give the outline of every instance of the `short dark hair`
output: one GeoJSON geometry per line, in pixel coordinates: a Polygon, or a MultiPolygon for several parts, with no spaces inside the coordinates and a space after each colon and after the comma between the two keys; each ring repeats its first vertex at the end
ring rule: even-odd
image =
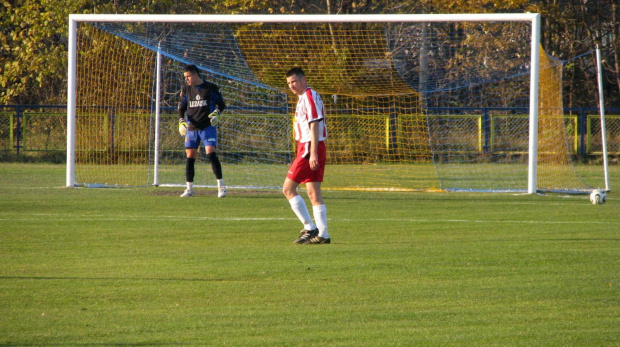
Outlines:
{"type": "Polygon", "coordinates": [[[196,65],[190,64],[185,66],[184,72],[189,72],[195,74],[200,75],[198,68],[197,69],[196,65]]]}
{"type": "Polygon", "coordinates": [[[292,67],[286,74],[286,76],[287,78],[293,75],[301,76],[305,76],[305,74],[301,67],[292,67]]]}

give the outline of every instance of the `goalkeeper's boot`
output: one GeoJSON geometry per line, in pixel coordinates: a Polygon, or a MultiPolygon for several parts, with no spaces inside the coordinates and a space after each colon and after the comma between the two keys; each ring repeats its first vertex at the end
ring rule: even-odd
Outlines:
{"type": "Polygon", "coordinates": [[[226,196],[227,195],[227,191],[225,187],[220,187],[218,190],[218,198],[222,198],[226,196]]]}
{"type": "Polygon", "coordinates": [[[306,242],[305,244],[330,244],[331,242],[331,238],[327,237],[328,238],[324,238],[318,235],[314,237],[306,242]]]}
{"type": "Polygon", "coordinates": [[[184,198],[187,197],[192,197],[194,195],[194,191],[189,189],[186,189],[183,194],[182,194],[179,196],[184,198]]]}
{"type": "Polygon", "coordinates": [[[317,236],[318,236],[318,228],[313,229],[315,230],[301,230],[300,235],[300,237],[295,240],[294,243],[297,244],[302,244],[306,243],[313,238],[317,236]]]}

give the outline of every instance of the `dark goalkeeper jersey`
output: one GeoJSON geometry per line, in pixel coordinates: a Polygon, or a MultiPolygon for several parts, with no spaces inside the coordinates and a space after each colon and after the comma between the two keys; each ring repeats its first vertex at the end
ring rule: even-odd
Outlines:
{"type": "Polygon", "coordinates": [[[182,88],[178,109],[179,118],[184,119],[187,112],[188,130],[201,130],[211,125],[208,115],[217,109],[221,112],[226,108],[225,103],[217,85],[206,81],[197,86],[191,85],[187,85],[182,88]]]}

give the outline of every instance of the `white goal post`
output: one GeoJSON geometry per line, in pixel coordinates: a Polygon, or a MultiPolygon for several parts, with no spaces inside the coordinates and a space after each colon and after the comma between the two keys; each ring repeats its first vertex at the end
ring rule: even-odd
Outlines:
{"type": "MultiPolygon", "coordinates": [[[[540,14],[532,13],[512,14],[505,13],[501,14],[412,14],[390,15],[377,14],[359,15],[125,15],[103,14],[70,14],[69,19],[67,113],[67,154],[66,187],[73,187],[76,181],[75,170],[76,151],[75,147],[76,135],[76,99],[77,33],[78,24],[84,22],[141,22],[150,23],[163,22],[186,23],[366,23],[380,22],[387,23],[428,22],[526,22],[531,24],[531,57],[529,77],[529,136],[527,193],[532,194],[537,192],[537,180],[539,87],[540,31],[540,14]]],[[[159,114],[159,104],[156,104],[156,114],[159,114]]]]}

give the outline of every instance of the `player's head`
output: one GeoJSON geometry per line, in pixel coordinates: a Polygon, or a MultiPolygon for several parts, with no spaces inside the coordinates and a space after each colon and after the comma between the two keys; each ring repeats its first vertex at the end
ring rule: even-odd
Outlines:
{"type": "Polygon", "coordinates": [[[287,78],[293,75],[301,76],[305,76],[305,74],[302,68],[298,67],[292,67],[286,74],[286,76],[287,78]]]}
{"type": "Polygon", "coordinates": [[[200,76],[198,68],[194,65],[187,65],[184,70],[184,76],[185,80],[188,85],[197,85],[202,83],[202,80],[200,76]]]}
{"type": "Polygon", "coordinates": [[[299,67],[294,67],[289,70],[286,74],[287,83],[289,87],[295,94],[299,95],[303,94],[307,87],[307,84],[304,71],[299,67]]]}

